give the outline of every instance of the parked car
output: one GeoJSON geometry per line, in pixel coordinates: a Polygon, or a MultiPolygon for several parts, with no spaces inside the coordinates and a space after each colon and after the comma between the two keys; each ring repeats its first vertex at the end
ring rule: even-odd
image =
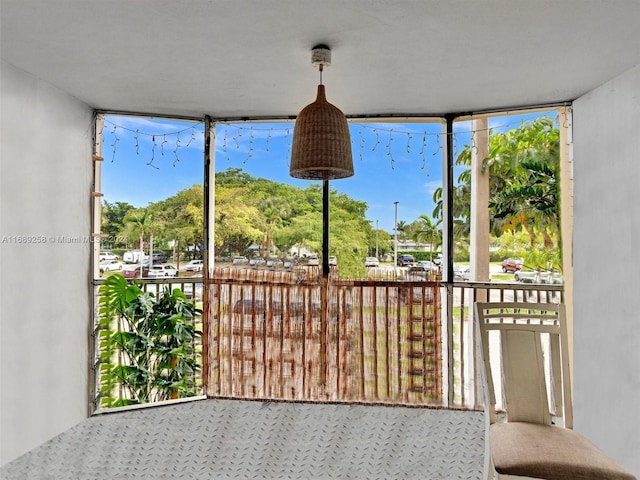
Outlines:
{"type": "Polygon", "coordinates": [[[271,258],[266,261],[266,266],[269,268],[274,269],[278,268],[283,267],[284,263],[281,259],[277,258],[271,258]]]}
{"type": "Polygon", "coordinates": [[[427,261],[421,261],[416,264],[409,267],[408,272],[411,275],[418,276],[424,278],[434,279],[439,272],[439,268],[431,262],[427,261]]]}
{"type": "Polygon", "coordinates": [[[439,269],[438,265],[433,262],[425,260],[416,263],[412,268],[418,267],[423,269],[426,271],[439,271],[439,269]]]}
{"type": "Polygon", "coordinates": [[[544,284],[554,284],[559,285],[563,284],[563,278],[560,272],[545,272],[540,275],[540,282],[544,284]]]}
{"type": "Polygon", "coordinates": [[[153,254],[153,263],[164,263],[168,260],[168,256],[165,254],[159,253],[155,253],[157,254],[153,254]]]}
{"type": "Polygon", "coordinates": [[[338,262],[337,261],[337,257],[333,256],[330,256],[328,262],[330,266],[337,266],[338,262]]]}
{"type": "Polygon", "coordinates": [[[254,257],[249,260],[249,265],[255,267],[266,265],[266,261],[264,258],[260,257],[254,257]]]}
{"type": "MultiPolygon", "coordinates": [[[[123,277],[130,279],[135,278],[140,278],[140,265],[132,265],[123,268],[122,273],[123,277]]],[[[149,276],[149,266],[144,264],[142,272],[142,277],[144,278],[149,276]]]]}
{"type": "Polygon", "coordinates": [[[291,258],[288,258],[284,260],[283,267],[286,269],[292,269],[293,267],[298,265],[299,263],[298,259],[295,257],[291,258]]]}
{"type": "Polygon", "coordinates": [[[462,270],[462,278],[464,281],[468,281],[470,278],[471,269],[468,267],[462,270]]]}
{"type": "Polygon", "coordinates": [[[118,271],[122,270],[123,266],[121,262],[116,259],[111,259],[109,260],[104,260],[100,262],[99,266],[100,274],[110,271],[118,271]]]}
{"type": "Polygon", "coordinates": [[[458,280],[464,280],[463,275],[463,268],[458,265],[454,265],[453,268],[453,279],[454,281],[458,280]]]}
{"type": "Polygon", "coordinates": [[[106,252],[100,252],[99,256],[99,260],[101,261],[110,260],[118,260],[118,256],[112,253],[113,252],[108,252],[104,251],[106,252]]]}
{"type": "Polygon", "coordinates": [[[413,256],[408,254],[403,254],[398,256],[397,261],[397,265],[400,266],[411,266],[413,265],[415,260],[413,256]]]}
{"type": "Polygon", "coordinates": [[[174,265],[168,264],[157,264],[159,265],[154,265],[149,269],[148,275],[150,278],[167,277],[175,277],[178,275],[178,271],[174,265]]]}
{"type": "Polygon", "coordinates": [[[522,269],[523,263],[522,259],[507,258],[502,261],[502,271],[505,273],[514,273],[522,269]]]}
{"type": "Polygon", "coordinates": [[[320,262],[319,263],[319,258],[317,255],[313,255],[308,258],[307,265],[310,266],[319,266],[320,262]]]}
{"type": "Polygon", "coordinates": [[[470,267],[465,267],[458,265],[454,265],[453,268],[453,280],[456,281],[468,281],[470,278],[470,267]]]}
{"type": "Polygon", "coordinates": [[[540,272],[533,270],[523,269],[515,272],[514,277],[515,281],[522,283],[540,283],[540,272]]]}
{"type": "Polygon", "coordinates": [[[366,257],[365,262],[365,267],[379,267],[379,259],[375,257],[366,257]]]}
{"type": "Polygon", "coordinates": [[[203,261],[201,260],[191,260],[191,261],[187,263],[184,267],[184,271],[198,272],[202,271],[203,267],[203,261]]]}
{"type": "Polygon", "coordinates": [[[232,260],[232,264],[235,265],[241,265],[248,264],[249,262],[248,258],[245,256],[234,256],[232,260]]]}
{"type": "Polygon", "coordinates": [[[139,263],[142,255],[143,260],[149,258],[148,254],[145,254],[139,250],[132,250],[124,253],[123,257],[123,261],[126,263],[139,263]]]}

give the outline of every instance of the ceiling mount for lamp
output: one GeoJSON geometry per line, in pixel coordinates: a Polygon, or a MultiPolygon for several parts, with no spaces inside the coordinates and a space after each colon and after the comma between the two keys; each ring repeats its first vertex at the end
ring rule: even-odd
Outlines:
{"type": "Polygon", "coordinates": [[[312,49],[312,53],[311,60],[312,65],[316,66],[322,71],[324,67],[327,67],[331,65],[331,51],[326,45],[322,44],[316,46],[312,49]]]}
{"type": "Polygon", "coordinates": [[[322,70],[331,64],[331,50],[325,45],[318,45],[312,49],[312,65],[317,66],[320,72],[320,83],[318,87],[316,100],[301,111],[296,120],[294,128],[290,169],[290,176],[297,178],[316,180],[331,180],[349,177],[354,174],[349,127],[345,116],[338,108],[326,101],[325,94],[325,88],[322,82],[322,70]]]}

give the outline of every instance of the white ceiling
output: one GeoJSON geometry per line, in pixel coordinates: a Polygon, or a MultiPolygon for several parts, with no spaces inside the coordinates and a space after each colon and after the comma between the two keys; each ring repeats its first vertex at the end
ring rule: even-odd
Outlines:
{"type": "Polygon", "coordinates": [[[640,2],[636,0],[445,0],[2,0],[0,11],[2,59],[62,89],[97,109],[214,118],[293,116],[314,99],[318,73],[310,64],[310,49],[320,42],[331,46],[333,65],[323,74],[329,100],[349,115],[391,114],[395,115],[434,114],[539,105],[572,100],[640,63],[640,2]]]}

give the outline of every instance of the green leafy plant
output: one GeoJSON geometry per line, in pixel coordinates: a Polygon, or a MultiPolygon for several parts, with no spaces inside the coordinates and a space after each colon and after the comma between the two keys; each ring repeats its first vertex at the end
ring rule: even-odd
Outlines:
{"type": "Polygon", "coordinates": [[[100,318],[98,328],[100,351],[98,363],[100,388],[98,401],[102,407],[113,407],[172,399],[196,395],[198,386],[199,357],[196,348],[196,339],[202,334],[197,330],[195,320],[201,312],[189,301],[181,290],[167,287],[156,297],[151,292],[144,292],[138,283],[129,283],[119,273],[107,277],[100,288],[99,310],[100,318]]]}

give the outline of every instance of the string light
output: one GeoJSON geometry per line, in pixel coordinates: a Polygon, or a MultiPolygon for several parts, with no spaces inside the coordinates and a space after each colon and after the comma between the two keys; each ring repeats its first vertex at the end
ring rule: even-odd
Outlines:
{"type": "MultiPolygon", "coordinates": [[[[391,170],[394,170],[397,152],[393,152],[393,141],[398,139],[398,135],[404,136],[405,152],[410,156],[417,150],[413,144],[415,134],[422,136],[418,155],[421,160],[421,169],[425,170],[427,165],[426,150],[431,145],[435,146],[432,157],[443,151],[443,136],[452,135],[453,150],[457,152],[459,139],[463,138],[470,143],[470,149],[477,148],[475,134],[480,131],[503,130],[527,123],[519,120],[477,130],[472,129],[450,133],[421,131],[421,133],[409,130],[400,130],[379,125],[362,123],[351,123],[351,127],[360,137],[358,148],[360,161],[364,160],[364,152],[368,142],[365,132],[370,131],[373,138],[371,152],[375,152],[380,144],[380,135],[384,133],[389,136],[385,146],[385,154],[389,158],[391,170]],[[470,135],[470,140],[465,139],[470,135]]],[[[258,139],[264,139],[264,149],[267,153],[273,150],[273,139],[284,135],[286,142],[286,158],[288,163],[290,157],[292,136],[292,126],[260,128],[258,124],[243,125],[220,122],[216,124],[223,130],[222,138],[218,137],[219,147],[228,161],[231,161],[230,148],[238,151],[248,148],[243,164],[255,158],[256,143],[258,139]],[[248,140],[243,149],[242,138],[247,136],[248,140]],[[235,128],[234,134],[230,135],[229,128],[235,128]],[[233,140],[233,148],[229,144],[229,139],[233,140]]],[[[116,158],[121,131],[127,131],[133,134],[136,156],[141,154],[143,137],[149,138],[151,145],[150,159],[146,164],[155,169],[161,168],[156,164],[155,147],[160,146],[161,156],[165,156],[165,146],[172,142],[173,145],[174,167],[180,162],[180,149],[188,147],[197,140],[197,135],[205,136],[203,132],[197,132],[198,124],[192,124],[178,131],[148,133],[135,129],[131,129],[105,118],[105,130],[108,123],[112,137],[112,164],[116,158]],[[182,143],[181,134],[190,131],[190,138],[186,144],[182,143]],[[162,135],[162,142],[156,142],[162,135]]],[[[105,135],[104,129],[98,133],[104,141],[105,135]]],[[[569,120],[564,118],[565,125],[569,120]]]]}
{"type": "Polygon", "coordinates": [[[113,150],[113,154],[111,162],[113,163],[115,159],[116,151],[116,145],[119,140],[118,136],[117,135],[117,128],[118,126],[114,124],[112,133],[114,137],[114,140],[112,145],[111,145],[113,150]]]}
{"type": "Polygon", "coordinates": [[[238,149],[238,151],[240,147],[239,142],[239,138],[242,136],[240,132],[241,131],[239,127],[238,130],[237,128],[238,132],[236,136],[234,136],[233,140],[235,141],[236,145],[236,149],[238,149]]]}
{"type": "Polygon", "coordinates": [[[372,152],[375,151],[375,150],[377,146],[380,142],[379,143],[379,138],[378,129],[374,129],[374,132],[376,136],[376,142],[373,148],[372,147],[372,152]]]}
{"type": "Polygon", "coordinates": [[[161,155],[164,156],[164,144],[168,143],[167,142],[166,137],[166,135],[163,135],[163,142],[161,144],[161,155]]]}
{"type": "Polygon", "coordinates": [[[274,129],[270,129],[265,142],[265,151],[268,152],[269,152],[269,143],[271,138],[272,130],[274,129]]]}
{"type": "Polygon", "coordinates": [[[419,153],[422,159],[422,167],[421,167],[424,171],[426,163],[426,158],[424,153],[425,149],[427,134],[426,130],[425,132],[424,130],[423,136],[421,149],[419,153]]]}
{"type": "Polygon", "coordinates": [[[225,154],[227,162],[228,161],[230,161],[230,157],[227,148],[227,138],[228,128],[225,124],[224,132],[223,147],[223,153],[225,154]]]}
{"type": "Polygon", "coordinates": [[[175,157],[176,157],[173,163],[173,167],[175,167],[176,163],[179,163],[180,161],[178,154],[178,150],[180,146],[180,135],[179,131],[176,135],[176,140],[174,152],[175,157]]]}
{"type": "MultiPolygon", "coordinates": [[[[151,143],[151,156],[146,165],[156,169],[161,168],[153,162],[155,162],[155,150],[158,145],[156,139],[162,136],[162,141],[159,145],[161,150],[161,155],[165,157],[165,145],[171,144],[171,138],[175,136],[175,141],[173,151],[175,158],[172,165],[175,167],[180,161],[179,149],[187,147],[197,140],[197,128],[199,124],[190,125],[178,131],[161,133],[151,133],[143,132],[138,129],[128,128],[122,125],[116,123],[110,119],[106,118],[104,120],[105,126],[110,125],[113,142],[111,145],[112,151],[112,163],[114,162],[118,153],[117,143],[122,139],[118,134],[120,131],[131,132],[135,143],[135,152],[139,157],[144,138],[149,138],[151,143]],[[190,131],[191,135],[188,143],[183,146],[180,135],[186,131],[190,131]]],[[[104,129],[99,133],[104,142],[104,129]]],[[[204,133],[199,132],[201,136],[204,133]]]]}
{"type": "Polygon", "coordinates": [[[155,153],[156,143],[155,136],[156,135],[152,136],[152,142],[153,142],[152,146],[151,155],[151,159],[148,163],[147,161],[147,165],[152,167],[156,169],[158,169],[160,168],[153,164],[155,157],[155,153]]]}
{"type": "Polygon", "coordinates": [[[287,149],[286,157],[287,165],[290,166],[291,150],[292,143],[292,139],[290,135],[290,128],[286,128],[287,149]]]}
{"type": "Polygon", "coordinates": [[[253,141],[254,138],[253,133],[253,127],[250,128],[249,137],[249,144],[248,153],[246,158],[243,163],[246,164],[251,157],[252,157],[253,141]]]}
{"type": "Polygon", "coordinates": [[[191,136],[186,146],[187,147],[189,147],[190,146],[192,142],[196,140],[195,135],[195,126],[191,128],[191,136]]]}
{"type": "Polygon", "coordinates": [[[434,157],[442,148],[442,146],[440,142],[440,135],[438,134],[436,134],[436,139],[437,147],[433,154],[434,157]]]}
{"type": "Polygon", "coordinates": [[[390,159],[390,165],[392,170],[394,170],[394,159],[392,153],[391,147],[391,143],[393,139],[393,129],[392,129],[390,130],[389,131],[389,138],[387,146],[387,154],[390,159]]]}

